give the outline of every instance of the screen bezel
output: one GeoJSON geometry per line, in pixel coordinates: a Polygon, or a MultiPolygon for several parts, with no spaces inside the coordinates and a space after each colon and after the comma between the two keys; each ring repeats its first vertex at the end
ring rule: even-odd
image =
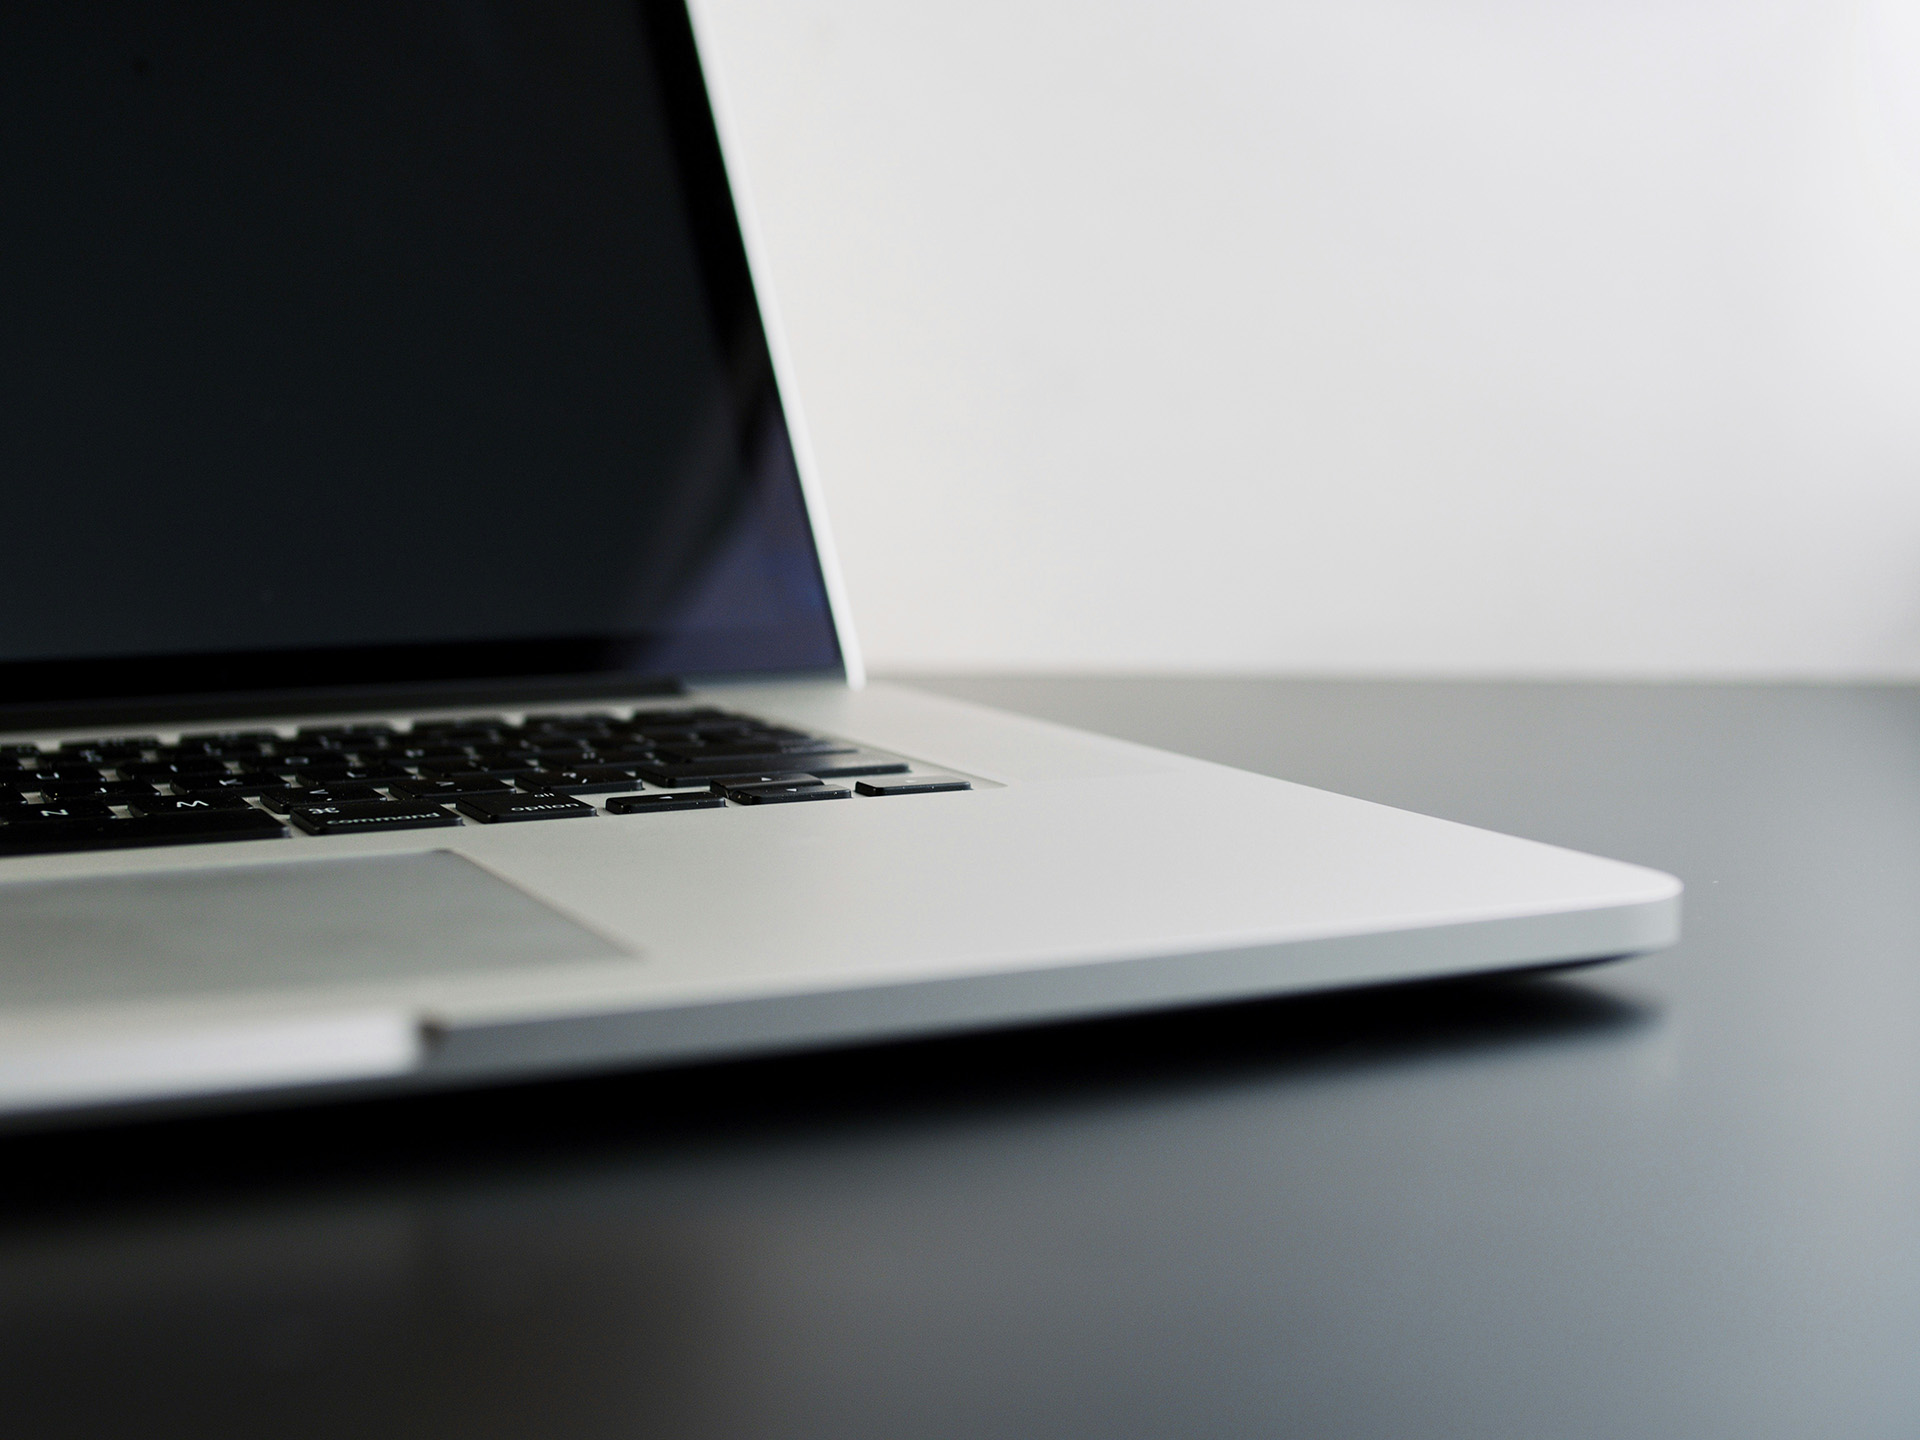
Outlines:
{"type": "MultiPolygon", "coordinates": [[[[648,663],[666,635],[598,634],[525,639],[0,662],[0,725],[17,729],[133,719],[408,708],[679,691],[687,676],[648,663]]],[[[799,472],[692,24],[684,0],[632,0],[656,70],[683,207],[691,228],[705,301],[721,351],[737,443],[744,455],[781,445],[806,515],[835,663],[828,665],[716,664],[699,672],[703,676],[846,678],[845,653],[811,504],[799,472]]],[[[755,648],[765,661],[765,638],[755,648]]]]}

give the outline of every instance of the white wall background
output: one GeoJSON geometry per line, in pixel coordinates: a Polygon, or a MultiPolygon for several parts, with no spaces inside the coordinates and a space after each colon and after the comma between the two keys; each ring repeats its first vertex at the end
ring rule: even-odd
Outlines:
{"type": "Polygon", "coordinates": [[[862,635],[875,666],[1529,673],[1920,675],[1920,3],[1894,0],[703,0],[862,635]]]}

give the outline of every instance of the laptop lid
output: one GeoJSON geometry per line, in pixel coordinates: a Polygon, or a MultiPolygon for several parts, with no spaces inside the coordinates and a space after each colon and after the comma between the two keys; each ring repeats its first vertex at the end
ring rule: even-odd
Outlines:
{"type": "Polygon", "coordinates": [[[682,676],[843,673],[835,622],[686,11],[679,0],[214,0],[174,4],[7,5],[0,18],[0,394],[8,559],[0,569],[0,719],[16,726],[130,716],[441,703],[668,689],[682,676]]]}

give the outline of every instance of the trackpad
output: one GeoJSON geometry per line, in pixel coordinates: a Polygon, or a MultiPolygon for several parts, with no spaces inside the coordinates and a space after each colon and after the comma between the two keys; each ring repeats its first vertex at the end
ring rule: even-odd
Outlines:
{"type": "Polygon", "coordinates": [[[626,951],[460,856],[445,851],[0,884],[0,1006],[64,1004],[196,995],[231,990],[255,993],[347,982],[472,974],[628,957],[626,951]]]}

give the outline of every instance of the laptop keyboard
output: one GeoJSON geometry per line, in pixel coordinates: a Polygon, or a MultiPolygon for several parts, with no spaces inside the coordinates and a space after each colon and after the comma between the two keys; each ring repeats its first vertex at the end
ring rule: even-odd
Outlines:
{"type": "Polygon", "coordinates": [[[407,727],[376,723],[246,730],[70,740],[54,746],[0,744],[0,856],[588,818],[966,790],[971,783],[956,776],[920,772],[907,761],[846,742],[710,707],[630,711],[419,721],[407,727]]]}

